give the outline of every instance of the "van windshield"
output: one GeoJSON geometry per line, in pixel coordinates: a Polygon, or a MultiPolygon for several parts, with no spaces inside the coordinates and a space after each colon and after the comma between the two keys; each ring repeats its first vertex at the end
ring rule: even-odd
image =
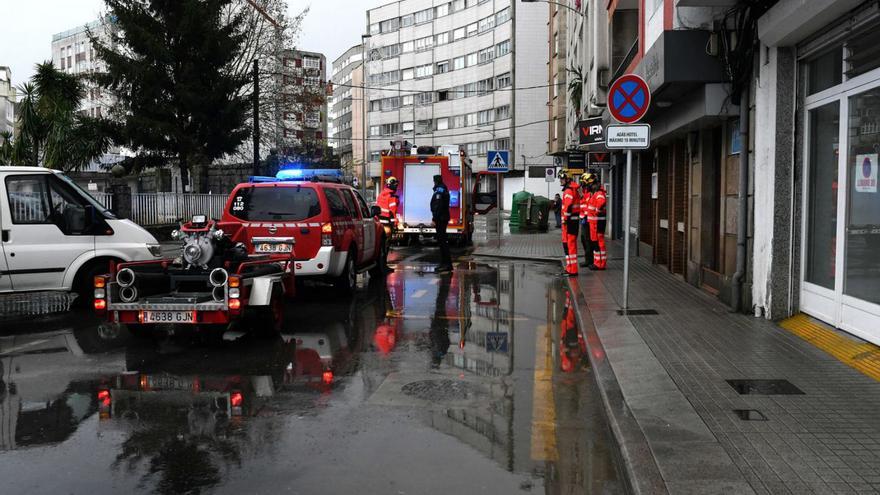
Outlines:
{"type": "Polygon", "coordinates": [[[114,214],[105,208],[103,204],[97,200],[90,194],[83,189],[71,179],[64,174],[56,173],[55,176],[60,179],[72,188],[89,204],[94,207],[96,211],[105,216],[105,218],[112,219],[116,218],[114,214]]]}
{"type": "Polygon", "coordinates": [[[234,197],[230,207],[229,213],[233,216],[242,220],[261,221],[269,220],[300,221],[319,215],[321,211],[320,202],[316,190],[309,187],[246,187],[239,190],[234,197]]]}

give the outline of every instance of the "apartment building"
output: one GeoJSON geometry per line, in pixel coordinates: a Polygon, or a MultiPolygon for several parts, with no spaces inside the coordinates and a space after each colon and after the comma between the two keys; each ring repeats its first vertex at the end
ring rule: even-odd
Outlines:
{"type": "Polygon", "coordinates": [[[363,64],[363,45],[358,44],[350,48],[333,62],[331,79],[333,86],[333,93],[330,101],[329,114],[330,120],[329,134],[330,146],[333,146],[340,157],[340,163],[346,170],[350,170],[354,177],[362,178],[364,133],[363,64]]]}
{"type": "Polygon", "coordinates": [[[367,83],[369,158],[372,177],[380,177],[379,160],[381,151],[388,148],[388,140],[401,137],[417,145],[455,144],[464,147],[473,159],[475,171],[486,170],[486,152],[491,149],[510,150],[511,172],[505,179],[504,204],[508,209],[512,193],[525,188],[536,193],[546,194],[545,178],[527,178],[527,165],[553,164],[547,153],[548,119],[546,105],[548,51],[546,47],[548,9],[523,6],[509,0],[401,0],[367,11],[369,36],[365,41],[367,57],[365,69],[367,83]],[[516,16],[520,8],[529,8],[526,15],[516,16]]]}
{"type": "MultiPolygon", "coordinates": [[[[0,66],[0,133],[6,132],[13,134],[15,127],[15,121],[16,89],[12,82],[12,73],[10,68],[5,66],[0,66]]],[[[3,142],[0,136],[0,145],[3,142]]]]}
{"type": "Polygon", "coordinates": [[[568,142],[566,130],[568,94],[567,74],[569,69],[566,56],[568,45],[566,37],[568,16],[565,8],[558,4],[549,4],[548,37],[547,43],[548,51],[547,89],[548,113],[548,154],[553,156],[566,157],[568,153],[568,142]]]}
{"type": "Polygon", "coordinates": [[[283,57],[282,63],[283,69],[281,97],[279,102],[282,106],[281,117],[280,136],[276,137],[281,155],[297,155],[312,154],[322,150],[326,142],[328,130],[327,65],[325,56],[320,53],[301,50],[288,50],[283,57]]]}
{"type": "MultiPolygon", "coordinates": [[[[101,63],[97,58],[96,53],[89,38],[89,32],[100,37],[104,32],[105,28],[104,21],[97,20],[90,23],[53,35],[51,47],[52,53],[52,61],[55,67],[69,74],[80,75],[85,75],[101,69],[101,63]]],[[[85,97],[82,101],[80,111],[91,117],[105,117],[112,104],[111,98],[96,87],[88,85],[85,97]]]]}

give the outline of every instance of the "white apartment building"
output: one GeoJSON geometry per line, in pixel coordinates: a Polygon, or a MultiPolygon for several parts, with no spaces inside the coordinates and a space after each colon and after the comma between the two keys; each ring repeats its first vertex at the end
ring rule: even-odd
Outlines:
{"type": "Polygon", "coordinates": [[[547,156],[548,114],[546,105],[548,52],[547,47],[547,8],[533,9],[509,0],[401,0],[367,11],[370,37],[366,39],[366,78],[368,107],[368,137],[372,178],[380,177],[379,163],[381,151],[388,148],[390,139],[401,137],[416,145],[456,144],[464,146],[473,160],[475,171],[485,170],[487,150],[510,150],[511,172],[505,179],[504,208],[509,208],[511,194],[525,188],[537,194],[547,194],[545,177],[523,179],[529,165],[553,164],[552,157],[547,156]],[[525,9],[526,15],[516,17],[517,9],[525,9]]]}
{"type": "MultiPolygon", "coordinates": [[[[100,63],[88,35],[89,31],[97,35],[101,35],[105,28],[102,20],[97,20],[87,24],[53,35],[52,40],[52,61],[55,67],[69,74],[82,75],[92,73],[100,68],[100,63]]],[[[101,117],[106,115],[108,109],[113,102],[96,87],[88,87],[86,96],[81,103],[81,111],[92,117],[101,117]]]]}
{"type": "Polygon", "coordinates": [[[350,48],[333,62],[331,79],[333,86],[333,93],[330,100],[328,133],[329,145],[335,148],[343,165],[362,162],[363,154],[362,150],[363,126],[363,105],[361,87],[363,80],[362,54],[363,45],[355,45],[350,48]]]}
{"type": "MultiPolygon", "coordinates": [[[[15,114],[16,90],[12,82],[12,75],[10,67],[0,66],[0,132],[6,132],[13,133],[15,125],[15,114]]],[[[0,138],[0,143],[2,143],[2,138],[0,138]]]]}

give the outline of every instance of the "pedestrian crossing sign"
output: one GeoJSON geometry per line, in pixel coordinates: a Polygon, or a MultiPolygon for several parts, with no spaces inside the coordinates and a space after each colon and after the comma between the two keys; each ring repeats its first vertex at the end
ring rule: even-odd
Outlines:
{"type": "Polygon", "coordinates": [[[487,153],[487,168],[488,172],[501,173],[505,173],[509,171],[509,150],[489,150],[487,153]]]}

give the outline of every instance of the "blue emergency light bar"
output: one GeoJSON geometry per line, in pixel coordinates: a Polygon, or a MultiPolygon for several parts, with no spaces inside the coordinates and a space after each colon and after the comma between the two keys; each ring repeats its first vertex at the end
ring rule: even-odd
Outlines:
{"type": "Polygon", "coordinates": [[[249,182],[254,183],[267,183],[283,181],[298,181],[321,180],[342,180],[342,171],[338,169],[282,169],[277,173],[275,177],[265,176],[249,176],[249,182]]]}

